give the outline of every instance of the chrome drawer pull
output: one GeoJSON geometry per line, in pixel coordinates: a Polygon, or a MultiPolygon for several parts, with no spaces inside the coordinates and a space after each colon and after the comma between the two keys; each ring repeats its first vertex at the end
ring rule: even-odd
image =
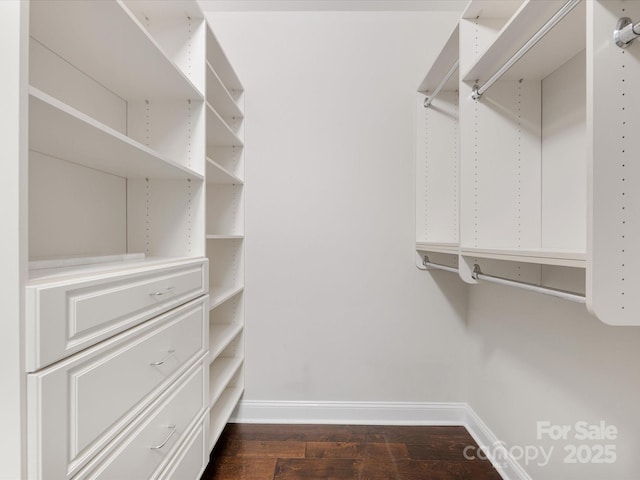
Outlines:
{"type": "Polygon", "coordinates": [[[150,293],[149,295],[152,296],[162,296],[166,294],[170,293],[176,288],[172,286],[173,287],[169,287],[164,290],[150,293]]]}
{"type": "Polygon", "coordinates": [[[163,442],[158,445],[148,447],[151,449],[160,449],[164,447],[169,441],[176,431],[176,426],[174,425],[169,425],[166,427],[171,430],[170,432],[164,440],[163,442]]]}
{"type": "Polygon", "coordinates": [[[164,364],[175,352],[175,350],[169,350],[167,356],[162,359],[162,360],[150,363],[151,366],[159,366],[164,364]]]}

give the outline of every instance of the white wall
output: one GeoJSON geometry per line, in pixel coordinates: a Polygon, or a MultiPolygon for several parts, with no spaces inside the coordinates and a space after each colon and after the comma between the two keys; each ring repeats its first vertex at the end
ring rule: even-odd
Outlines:
{"type": "Polygon", "coordinates": [[[637,480],[640,476],[640,416],[637,411],[640,395],[640,327],[610,327],[587,314],[584,306],[516,289],[491,285],[478,285],[469,289],[468,315],[469,337],[474,345],[470,359],[471,373],[470,405],[508,447],[554,447],[550,464],[544,467],[538,466],[535,460],[526,469],[534,479],[553,480],[637,480]],[[592,452],[597,452],[595,445],[615,444],[616,462],[612,464],[570,464],[564,462],[571,444],[577,446],[586,444],[592,452]],[[603,421],[618,428],[616,440],[583,441],[575,439],[575,423],[582,421],[597,425],[603,421]],[[537,421],[548,421],[554,424],[572,426],[567,439],[554,442],[544,435],[541,442],[537,437],[537,421]]]}
{"type": "Polygon", "coordinates": [[[246,94],[246,395],[247,400],[368,401],[462,401],[465,397],[465,348],[459,341],[464,331],[465,289],[451,274],[436,274],[436,281],[414,267],[413,168],[413,120],[415,88],[456,23],[456,13],[393,12],[263,12],[259,13],[217,13],[209,16],[215,31],[244,84],[246,94]]]}

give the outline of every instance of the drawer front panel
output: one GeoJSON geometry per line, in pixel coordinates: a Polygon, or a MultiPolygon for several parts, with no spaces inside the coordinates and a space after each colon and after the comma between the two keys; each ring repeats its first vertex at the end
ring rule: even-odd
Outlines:
{"type": "MultiPolygon", "coordinates": [[[[116,448],[115,452],[88,476],[83,478],[99,480],[130,479],[154,479],[162,469],[173,457],[180,444],[184,442],[189,433],[194,420],[201,417],[205,408],[204,394],[205,382],[203,366],[201,362],[198,367],[190,373],[186,381],[177,387],[146,419],[139,428],[133,432],[116,448]]],[[[204,455],[201,449],[200,454],[200,464],[204,463],[204,455]]],[[[195,475],[191,480],[196,480],[195,475]]]]}
{"type": "Polygon", "coordinates": [[[206,467],[209,456],[206,450],[206,434],[203,421],[196,425],[194,430],[189,436],[184,445],[177,453],[175,458],[163,472],[160,478],[163,480],[195,480],[201,478],[206,467]]]}
{"type": "Polygon", "coordinates": [[[207,328],[207,297],[201,297],[160,317],[44,370],[28,376],[28,395],[31,400],[29,416],[39,428],[29,434],[34,435],[42,455],[39,468],[48,475],[57,472],[51,478],[64,478],[78,469],[118,433],[124,429],[155,397],[197,358],[206,354],[207,328]],[[53,444],[58,444],[56,448],[49,448],[53,444]]]}
{"type": "Polygon", "coordinates": [[[63,283],[52,285],[27,287],[27,371],[35,371],[135,325],[206,293],[208,289],[207,259],[200,259],[185,264],[148,269],[143,272],[105,276],[88,281],[63,283]]]}

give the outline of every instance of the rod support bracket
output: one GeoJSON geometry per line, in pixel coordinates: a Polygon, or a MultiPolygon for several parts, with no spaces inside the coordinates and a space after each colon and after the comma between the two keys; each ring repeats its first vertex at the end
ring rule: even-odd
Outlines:
{"type": "Polygon", "coordinates": [[[430,264],[428,255],[424,255],[423,260],[423,265],[425,268],[429,268],[428,266],[429,262],[430,264]]]}
{"type": "Polygon", "coordinates": [[[427,96],[424,101],[423,104],[424,108],[429,108],[431,104],[431,98],[433,97],[427,96]]]}
{"type": "Polygon", "coordinates": [[[621,17],[617,22],[613,35],[613,39],[617,46],[624,49],[633,43],[634,39],[640,36],[640,22],[634,25],[632,21],[629,17],[621,17]]]}
{"type": "Polygon", "coordinates": [[[479,84],[478,86],[477,84],[473,86],[471,97],[474,100],[479,100],[483,94],[479,93],[479,84]]]}
{"type": "Polygon", "coordinates": [[[482,273],[481,270],[480,266],[478,264],[474,264],[473,269],[471,276],[473,280],[478,280],[478,275],[482,273]]]}

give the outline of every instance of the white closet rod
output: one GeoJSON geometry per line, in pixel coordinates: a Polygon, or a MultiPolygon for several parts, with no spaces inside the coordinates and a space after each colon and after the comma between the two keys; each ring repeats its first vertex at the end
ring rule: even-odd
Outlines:
{"type": "Polygon", "coordinates": [[[471,278],[478,280],[482,280],[502,285],[511,286],[534,292],[543,294],[583,304],[586,303],[585,296],[561,290],[526,283],[489,275],[483,274],[480,270],[479,266],[476,264],[471,278]]]}
{"type": "Polygon", "coordinates": [[[425,99],[424,103],[424,107],[429,108],[432,102],[440,92],[452,76],[457,70],[459,66],[459,60],[457,60],[442,80],[434,90],[432,94],[425,99]]]}
{"type": "Polygon", "coordinates": [[[583,0],[570,0],[525,43],[502,67],[481,86],[475,85],[472,94],[472,99],[477,100],[523,56],[534,46],[559,22],[576,6],[583,0]]]}
{"type": "Polygon", "coordinates": [[[458,273],[458,269],[456,268],[440,264],[432,263],[429,260],[428,256],[424,256],[423,262],[423,266],[427,268],[429,268],[441,270],[453,273],[458,273]]]}

